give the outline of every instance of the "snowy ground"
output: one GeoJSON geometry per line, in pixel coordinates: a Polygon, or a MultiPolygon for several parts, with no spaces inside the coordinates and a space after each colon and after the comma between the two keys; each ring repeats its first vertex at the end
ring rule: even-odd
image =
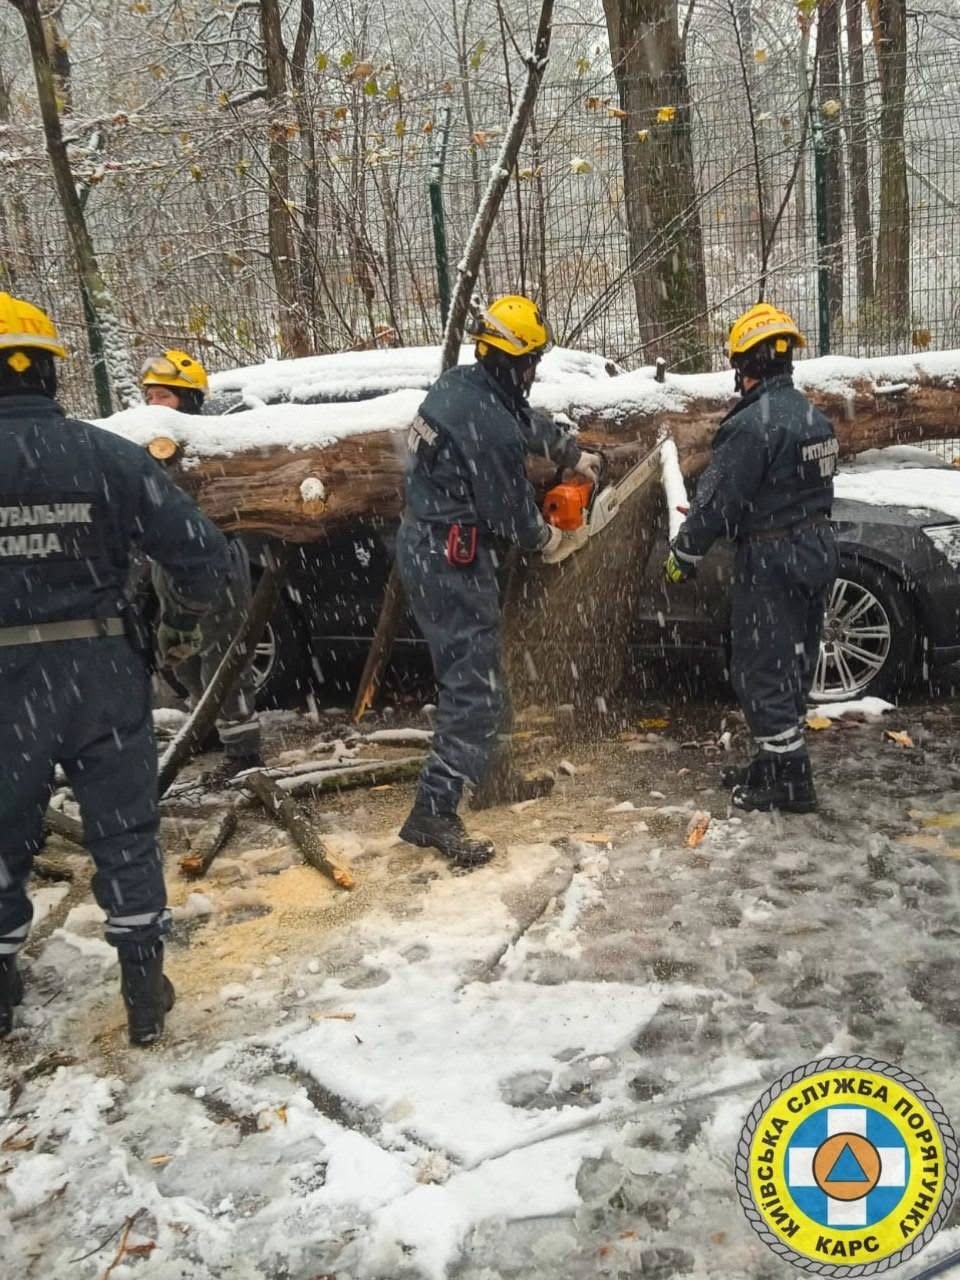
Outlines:
{"type": "MultiPolygon", "coordinates": [[[[565,742],[548,716],[529,716],[524,731],[530,753],[575,766],[548,801],[470,816],[501,848],[490,867],[462,876],[394,839],[410,787],[347,793],[313,809],[332,846],[353,865],[359,887],[348,896],[301,863],[285,838],[252,810],[199,889],[176,874],[192,825],[174,817],[164,823],[178,928],[168,966],[181,994],[163,1046],[144,1053],[126,1048],[115,966],[83,883],[40,885],[35,894],[43,912],[28,954],[29,991],[17,1031],[0,1055],[0,1259],[4,1276],[164,1280],[368,1280],[624,1277],[765,1280],[798,1274],[753,1237],[735,1198],[733,1156],[741,1122],[763,1088],[786,1069],[830,1052],[867,1052],[905,1067],[929,1085],[959,1121],[957,947],[960,931],[960,710],[920,701],[868,721],[837,720],[812,735],[824,806],[816,817],[730,816],[715,779],[722,730],[743,731],[721,704],[633,707],[600,743],[565,742]],[[703,843],[689,847],[687,829],[698,810],[713,815],[703,843]]],[[[271,729],[272,755],[304,753],[318,728],[278,719],[271,729]]],[[[960,1216],[958,1222],[901,1273],[907,1278],[960,1244],[960,1216]]],[[[64,845],[49,851],[80,869],[64,845]]]]}

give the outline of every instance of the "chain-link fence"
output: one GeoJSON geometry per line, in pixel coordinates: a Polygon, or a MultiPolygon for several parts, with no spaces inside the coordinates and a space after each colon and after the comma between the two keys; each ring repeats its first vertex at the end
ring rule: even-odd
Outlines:
{"type": "MultiPolygon", "coordinates": [[[[872,53],[859,81],[844,67],[837,86],[810,85],[810,59],[804,50],[750,57],[749,66],[708,67],[693,44],[689,60],[690,105],[666,103],[646,121],[622,120],[613,78],[545,84],[484,264],[480,283],[486,293],[528,289],[540,298],[559,337],[633,367],[658,354],[639,342],[632,271],[636,250],[625,200],[623,141],[637,147],[659,127],[676,127],[677,109],[690,130],[707,299],[703,328],[717,364],[730,318],[756,298],[767,245],[766,296],[792,312],[816,349],[859,355],[960,346],[960,81],[954,52],[911,54],[907,70],[904,131],[909,209],[909,314],[879,307],[869,290],[879,275],[883,94],[872,53]],[[841,221],[831,244],[827,205],[841,221]],[[822,163],[830,146],[837,164],[822,163]]],[[[447,140],[441,187],[451,276],[498,150],[512,101],[504,83],[476,79],[467,95],[457,83],[412,94],[358,84],[325,98],[322,84],[299,119],[278,120],[261,102],[226,112],[213,103],[143,121],[117,119],[74,144],[74,167],[89,190],[86,211],[100,260],[137,355],[168,345],[193,347],[214,370],[279,355],[277,293],[267,235],[268,142],[285,130],[299,297],[312,350],[438,342],[442,327],[435,233],[428,190],[442,136],[447,140]]],[[[0,283],[49,307],[77,354],[67,365],[65,398],[74,410],[95,410],[82,307],[38,127],[7,130],[15,145],[0,154],[0,283]]]]}

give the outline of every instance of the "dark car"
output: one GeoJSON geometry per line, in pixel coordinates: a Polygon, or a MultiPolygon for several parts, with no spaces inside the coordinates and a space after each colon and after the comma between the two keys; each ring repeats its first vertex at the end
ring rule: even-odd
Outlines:
{"type": "MultiPolygon", "coordinates": [[[[816,701],[838,701],[870,695],[891,696],[925,670],[960,660],[960,521],[938,509],[889,504],[889,471],[885,469],[887,505],[844,497],[841,480],[832,515],[840,549],[840,572],[831,595],[813,692],[816,701]]],[[[322,702],[343,705],[353,692],[376,623],[391,562],[395,524],[372,521],[302,550],[293,560],[289,586],[256,656],[263,706],[288,705],[311,691],[322,702]]],[[[719,543],[702,563],[695,581],[668,593],[662,585],[662,566],[667,554],[666,512],[661,509],[661,522],[642,572],[645,579],[631,637],[637,654],[692,662],[725,655],[729,616],[728,589],[733,553],[730,544],[719,543]]],[[[394,669],[429,667],[412,619],[406,618],[394,650],[394,669]]],[[[952,509],[960,509],[960,474],[937,471],[939,483],[957,487],[952,509]]],[[[248,543],[255,562],[263,544],[251,539],[248,543]]],[[[913,471],[913,490],[922,489],[922,472],[913,471]]]]}

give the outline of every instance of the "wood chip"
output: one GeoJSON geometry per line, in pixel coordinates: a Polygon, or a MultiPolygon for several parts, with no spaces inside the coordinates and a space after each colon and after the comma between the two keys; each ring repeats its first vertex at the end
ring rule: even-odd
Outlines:
{"type": "Polygon", "coordinates": [[[314,1021],[331,1020],[352,1021],[356,1018],[356,1013],[351,1011],[315,1011],[310,1014],[310,1019],[314,1021]]]}
{"type": "Polygon", "coordinates": [[[704,811],[697,811],[688,823],[686,843],[688,847],[695,848],[702,842],[709,828],[711,820],[711,815],[704,811]]]}
{"type": "Polygon", "coordinates": [[[174,1157],[169,1154],[159,1154],[148,1157],[148,1162],[155,1167],[162,1167],[169,1163],[174,1157]]]}

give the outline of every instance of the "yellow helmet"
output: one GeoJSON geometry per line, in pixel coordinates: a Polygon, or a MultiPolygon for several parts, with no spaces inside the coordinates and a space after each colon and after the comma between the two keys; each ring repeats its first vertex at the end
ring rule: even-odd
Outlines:
{"type": "Polygon", "coordinates": [[[0,350],[25,349],[43,350],[64,358],[66,352],[53,321],[38,306],[0,291],[0,350]]]}
{"type": "Polygon", "coordinates": [[[152,357],[145,361],[141,371],[143,386],[156,385],[194,391],[206,396],[209,386],[208,377],[205,369],[201,363],[182,350],[173,349],[163,352],[162,356],[152,357]]]}
{"type": "Polygon", "coordinates": [[[729,333],[727,350],[730,361],[745,354],[757,345],[770,339],[775,339],[774,351],[777,356],[786,355],[793,346],[806,347],[806,341],[793,320],[787,313],[768,303],[758,303],[750,308],[734,321],[729,333]]]}
{"type": "Polygon", "coordinates": [[[478,354],[483,355],[489,347],[495,347],[514,357],[546,352],[553,345],[552,333],[535,302],[521,295],[505,295],[495,300],[489,308],[480,312],[477,325],[468,335],[477,345],[478,354]]]}

